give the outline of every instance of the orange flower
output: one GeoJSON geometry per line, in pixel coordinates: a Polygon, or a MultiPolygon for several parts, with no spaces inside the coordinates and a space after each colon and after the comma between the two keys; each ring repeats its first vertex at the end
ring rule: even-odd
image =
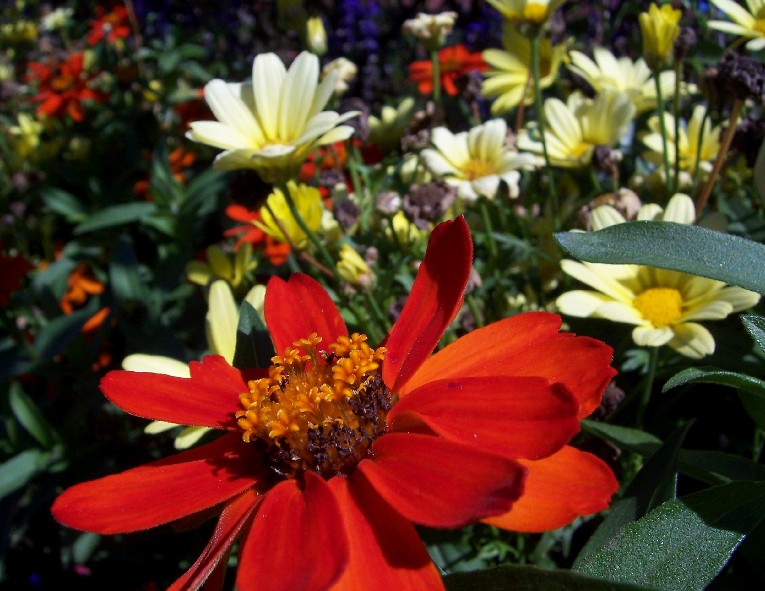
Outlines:
{"type": "MultiPolygon", "coordinates": [[[[481,53],[470,53],[462,44],[443,48],[438,51],[440,82],[446,93],[453,97],[459,93],[454,80],[472,71],[484,71],[488,66],[483,60],[481,53]]],[[[430,94],[433,90],[433,68],[431,60],[413,62],[409,67],[410,73],[409,80],[418,85],[419,92],[423,94],[430,94]]]]}
{"type": "Polygon", "coordinates": [[[74,310],[80,308],[85,305],[91,295],[96,295],[104,292],[104,284],[93,277],[88,268],[87,264],[82,263],[72,271],[67,282],[67,288],[61,299],[60,304],[61,309],[67,314],[71,314],[74,310]]]}
{"type": "Polygon", "coordinates": [[[131,32],[128,22],[128,11],[124,6],[118,5],[107,13],[101,5],[96,8],[97,18],[90,23],[90,31],[87,38],[88,46],[93,46],[104,39],[110,44],[114,45],[120,40],[129,36],[131,32]]]}
{"type": "Polygon", "coordinates": [[[226,215],[236,221],[245,223],[224,231],[224,236],[239,236],[235,248],[246,242],[262,249],[264,254],[273,265],[282,265],[287,259],[291,250],[289,244],[278,241],[258,227],[253,222],[262,219],[258,211],[251,211],[243,206],[234,204],[226,207],[226,215]]]}
{"type": "Polygon", "coordinates": [[[315,280],[298,273],[286,281],[274,276],[267,285],[264,314],[277,352],[271,367],[246,377],[217,355],[190,364],[190,378],[123,371],[108,372],[100,385],[107,398],[127,412],[152,419],[217,428],[224,434],[209,444],[122,473],[75,485],[61,494],[51,507],[54,517],[68,527],[105,534],[137,531],[214,511],[220,515],[212,537],[198,560],[171,586],[172,590],[196,590],[208,579],[221,581],[234,543],[240,541],[236,586],[238,590],[285,589],[387,591],[391,589],[443,590],[444,586],[413,524],[444,528],[460,527],[479,520],[524,531],[558,528],[579,516],[605,508],[618,485],[609,468],[596,457],[566,445],[579,428],[579,420],[594,410],[615,371],[609,366],[613,350],[597,340],[559,333],[560,317],[544,312],[521,314],[484,327],[430,355],[461,306],[471,268],[472,242],[464,218],[436,226],[407,302],[383,347],[370,347],[364,335],[350,335],[331,298],[315,280]]]}
{"type": "MultiPolygon", "coordinates": [[[[186,185],[186,173],[188,168],[193,165],[196,160],[196,155],[180,146],[171,151],[168,157],[169,168],[172,176],[179,184],[186,185]]],[[[139,197],[146,199],[150,198],[148,191],[150,184],[150,179],[143,179],[136,182],[133,187],[133,194],[139,197]]]]}
{"type": "Polygon", "coordinates": [[[28,64],[29,72],[27,77],[30,82],[37,81],[38,85],[37,94],[32,97],[33,101],[41,103],[35,112],[38,116],[61,117],[67,114],[74,122],[80,122],[84,120],[84,108],[82,103],[89,100],[96,101],[106,101],[106,94],[88,87],[88,83],[93,79],[94,75],[84,72],[84,54],[80,52],[70,54],[64,62],[48,65],[38,62],[32,62],[28,64]]]}

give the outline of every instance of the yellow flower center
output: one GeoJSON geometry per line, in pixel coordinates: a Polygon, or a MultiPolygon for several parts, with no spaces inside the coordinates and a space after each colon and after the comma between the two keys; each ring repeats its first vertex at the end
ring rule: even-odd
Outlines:
{"type": "Polygon", "coordinates": [[[462,166],[462,171],[465,177],[469,180],[474,180],[488,176],[495,173],[495,168],[492,162],[478,159],[471,159],[462,166]]]}
{"type": "Polygon", "coordinates": [[[544,4],[542,4],[531,2],[524,7],[523,16],[523,20],[538,24],[544,23],[548,17],[548,7],[544,4]]]}
{"type": "Polygon", "coordinates": [[[673,288],[668,288],[660,287],[647,289],[638,295],[633,301],[633,306],[641,313],[644,318],[650,322],[656,327],[665,327],[670,325],[677,321],[682,315],[682,310],[683,300],[679,291],[673,288]]]}
{"type": "Polygon", "coordinates": [[[585,142],[580,143],[570,151],[571,158],[578,159],[584,155],[592,148],[592,144],[585,142]]]}
{"type": "Polygon", "coordinates": [[[765,18],[761,18],[757,20],[756,20],[753,26],[753,29],[758,32],[764,35],[765,35],[765,18]]]}
{"type": "Polygon", "coordinates": [[[326,478],[339,474],[347,474],[363,459],[368,456],[372,443],[385,429],[385,418],[393,403],[393,396],[383,383],[379,369],[385,354],[384,348],[372,349],[366,342],[366,335],[356,333],[349,337],[342,336],[326,350],[318,349],[322,338],[314,333],[307,338],[297,341],[280,356],[273,357],[268,377],[248,382],[249,391],[240,395],[241,410],[235,414],[245,442],[263,445],[267,464],[279,476],[285,478],[300,478],[309,469],[326,478]]]}

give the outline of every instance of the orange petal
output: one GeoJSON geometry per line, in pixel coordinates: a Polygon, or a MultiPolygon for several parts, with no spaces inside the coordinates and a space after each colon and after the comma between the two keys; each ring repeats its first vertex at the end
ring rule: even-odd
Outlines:
{"type": "Polygon", "coordinates": [[[610,468],[601,460],[592,454],[567,446],[554,455],[539,461],[519,460],[528,470],[524,493],[508,512],[503,515],[487,518],[483,522],[505,529],[523,532],[539,532],[556,529],[568,524],[578,517],[591,514],[607,508],[613,495],[618,488],[618,483],[610,468]]]}
{"type": "Polygon", "coordinates": [[[184,575],[174,582],[166,591],[185,591],[196,590],[206,583],[211,575],[216,569],[220,568],[225,572],[226,563],[224,559],[239,536],[244,526],[249,523],[252,513],[258,506],[263,497],[259,496],[255,490],[249,490],[226,504],[223,510],[210,540],[200,556],[184,575]]]}
{"type": "Polygon", "coordinates": [[[240,552],[236,584],[238,590],[245,591],[254,589],[279,591],[287,589],[303,590],[326,589],[340,578],[348,563],[349,549],[341,512],[338,503],[325,480],[312,472],[305,472],[305,490],[301,490],[296,480],[284,480],[270,490],[261,504],[240,552]]]}
{"type": "Polygon", "coordinates": [[[372,457],[358,465],[357,470],[366,477],[373,487],[394,509],[413,522],[432,527],[460,527],[484,517],[506,512],[522,492],[525,470],[515,461],[475,448],[430,435],[410,433],[387,433],[374,442],[372,457]]]}
{"type": "Polygon", "coordinates": [[[349,540],[350,556],[348,567],[338,582],[331,587],[331,591],[442,591],[444,587],[437,570],[412,524],[390,508],[364,479],[352,476],[347,478],[337,477],[330,480],[329,485],[340,506],[349,540]]]}
{"type": "Polygon", "coordinates": [[[134,372],[119,370],[111,371],[101,380],[100,387],[107,398],[128,413],[154,420],[162,420],[180,424],[224,428],[235,427],[234,411],[239,410],[238,394],[247,392],[247,386],[239,370],[231,367],[222,356],[212,355],[206,357],[200,362],[192,361],[189,365],[191,378],[184,378],[152,373],[134,372]]]}
{"type": "Polygon", "coordinates": [[[513,458],[539,459],[550,455],[566,444],[579,431],[578,402],[560,385],[551,385],[545,378],[504,376],[491,376],[435,381],[424,385],[396,403],[388,416],[388,421],[394,431],[406,430],[411,425],[422,423],[445,438],[513,458]]]}
{"type": "Polygon", "coordinates": [[[238,433],[224,436],[209,444],[117,474],[73,486],[57,497],[52,506],[53,516],[64,525],[76,529],[104,534],[111,534],[138,531],[174,521],[216,505],[254,486],[263,470],[257,450],[243,443],[238,433]]]}
{"type": "Polygon", "coordinates": [[[561,322],[559,316],[544,312],[529,312],[504,319],[464,335],[425,361],[399,394],[404,396],[417,387],[430,381],[472,376],[505,375],[544,377],[554,383],[561,383],[574,395],[580,404],[579,417],[588,416],[598,405],[605,388],[616,372],[610,365],[614,353],[610,347],[594,339],[558,332],[561,322]]]}
{"type": "Polygon", "coordinates": [[[423,262],[420,267],[406,303],[386,342],[386,358],[383,367],[383,380],[393,392],[398,391],[434,349],[461,306],[472,262],[472,243],[468,226],[462,216],[454,220],[441,223],[432,232],[423,262]]]}
{"type": "Polygon", "coordinates": [[[305,338],[315,331],[321,337],[326,345],[335,342],[339,336],[347,335],[346,326],[337,308],[324,288],[315,280],[305,274],[293,274],[287,282],[277,277],[272,277],[267,285],[264,307],[266,321],[274,343],[276,354],[281,355],[297,340],[305,338]]]}

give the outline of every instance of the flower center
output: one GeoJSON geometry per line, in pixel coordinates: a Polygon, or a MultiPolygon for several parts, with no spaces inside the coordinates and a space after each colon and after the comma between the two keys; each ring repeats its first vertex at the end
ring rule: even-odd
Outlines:
{"type": "Polygon", "coordinates": [[[60,92],[68,89],[74,86],[75,78],[70,74],[63,73],[58,76],[52,79],[51,83],[51,87],[55,90],[60,92]]]}
{"type": "Polygon", "coordinates": [[[765,18],[760,18],[755,21],[755,22],[753,26],[753,29],[764,35],[765,35],[765,18]]]}
{"type": "Polygon", "coordinates": [[[469,180],[474,180],[494,174],[495,172],[494,166],[492,162],[479,159],[471,159],[461,167],[465,177],[469,180]]]}
{"type": "Polygon", "coordinates": [[[385,352],[384,348],[372,349],[366,342],[366,335],[356,333],[349,337],[342,336],[325,351],[318,348],[321,338],[313,332],[308,338],[297,341],[280,356],[273,357],[268,377],[248,382],[249,391],[240,395],[242,409],[235,414],[245,442],[258,443],[264,446],[267,465],[280,477],[298,479],[309,469],[326,478],[351,472],[360,461],[369,455],[372,442],[385,431],[385,418],[394,401],[391,393],[382,382],[380,368],[385,352]]]}
{"type": "Polygon", "coordinates": [[[650,322],[656,327],[665,327],[671,325],[681,317],[683,300],[679,291],[673,288],[651,288],[644,291],[633,300],[634,307],[641,313],[644,318],[650,322]]]}
{"type": "Polygon", "coordinates": [[[592,144],[586,142],[582,142],[572,149],[570,153],[571,157],[576,159],[580,158],[592,148],[592,144]]]}

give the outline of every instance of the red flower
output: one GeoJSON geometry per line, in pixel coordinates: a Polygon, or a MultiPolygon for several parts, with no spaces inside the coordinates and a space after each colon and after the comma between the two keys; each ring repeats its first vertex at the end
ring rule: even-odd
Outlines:
{"type": "Polygon", "coordinates": [[[103,7],[99,6],[96,9],[97,18],[90,23],[90,31],[87,38],[88,46],[93,46],[104,39],[110,44],[114,44],[130,35],[131,30],[128,24],[128,11],[124,6],[118,5],[109,12],[105,12],[103,7]]]}
{"type": "MultiPolygon", "coordinates": [[[[489,66],[484,62],[480,53],[472,54],[462,45],[441,48],[438,52],[440,83],[445,92],[452,97],[458,94],[458,89],[455,84],[456,79],[472,71],[484,71],[489,66]]],[[[410,73],[409,80],[417,85],[421,94],[429,94],[433,92],[433,68],[431,60],[413,62],[409,67],[410,73]]]]}
{"type": "Polygon", "coordinates": [[[238,236],[236,248],[246,242],[262,249],[265,256],[275,265],[281,265],[286,261],[291,249],[289,244],[278,241],[256,226],[253,222],[260,219],[259,211],[250,211],[246,207],[234,204],[226,207],[226,215],[236,221],[245,223],[224,231],[224,236],[238,236]]]}
{"type": "Polygon", "coordinates": [[[481,519],[530,532],[558,527],[581,515],[605,508],[618,483],[603,461],[565,445],[578,430],[579,419],[593,411],[613,374],[610,347],[592,339],[559,333],[560,318],[550,313],[530,313],[508,318],[467,335],[431,356],[432,351],[459,310],[471,266],[472,244],[466,222],[462,218],[436,226],[406,305],[382,348],[369,348],[363,335],[347,336],[345,324],[328,294],[311,278],[297,273],[286,282],[274,276],[266,287],[265,316],[277,351],[284,351],[262,378],[249,381],[217,355],[190,364],[190,379],[116,370],[106,375],[101,384],[106,397],[128,412],[149,418],[221,429],[228,432],[213,442],[150,464],[72,487],[59,496],[52,507],[54,517],[67,526],[105,534],[138,531],[215,509],[220,515],[210,542],[190,569],[170,587],[174,590],[197,589],[208,577],[220,581],[233,544],[240,539],[236,589],[330,589],[337,590],[444,589],[440,577],[412,523],[452,529],[481,519]]]}
{"type": "Polygon", "coordinates": [[[30,70],[28,77],[31,81],[38,80],[38,92],[31,100],[41,103],[36,112],[38,116],[63,117],[66,113],[73,121],[80,122],[84,119],[83,101],[91,100],[96,101],[103,101],[107,98],[102,92],[92,89],[87,85],[94,76],[84,72],[84,54],[79,51],[68,56],[65,61],[51,66],[38,62],[30,62],[28,66],[30,70]]]}
{"type": "Polygon", "coordinates": [[[0,308],[6,307],[10,300],[11,295],[20,290],[22,278],[35,267],[21,255],[6,255],[2,253],[2,243],[0,243],[0,308]]]}

